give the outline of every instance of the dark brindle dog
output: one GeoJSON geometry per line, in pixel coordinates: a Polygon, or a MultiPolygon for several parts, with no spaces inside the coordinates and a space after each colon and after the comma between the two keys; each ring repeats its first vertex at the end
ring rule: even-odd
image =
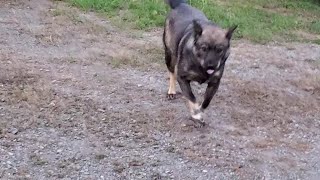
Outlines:
{"type": "Polygon", "coordinates": [[[176,89],[175,84],[177,79],[184,96],[188,101],[192,119],[203,127],[204,123],[202,116],[204,109],[206,109],[210,103],[219,86],[221,78],[223,74],[225,63],[230,53],[230,41],[233,33],[237,26],[232,27],[227,30],[221,28],[217,25],[208,20],[206,16],[200,11],[187,4],[185,0],[166,0],[172,10],[166,18],[163,39],[165,50],[165,59],[167,67],[170,73],[170,83],[168,93],[168,99],[174,99],[176,94],[176,89]],[[195,81],[201,84],[207,82],[208,85],[204,96],[204,100],[201,105],[198,104],[190,86],[190,81],[195,81]]]}

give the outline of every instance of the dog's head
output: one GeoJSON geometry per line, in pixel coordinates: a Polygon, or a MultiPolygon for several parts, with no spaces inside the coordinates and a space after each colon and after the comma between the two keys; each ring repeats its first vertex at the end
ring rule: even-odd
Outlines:
{"type": "Polygon", "coordinates": [[[230,43],[232,35],[237,26],[232,27],[227,30],[221,28],[215,25],[207,23],[201,23],[195,20],[193,21],[194,31],[194,40],[192,45],[193,47],[193,53],[197,60],[206,71],[210,75],[214,73],[215,71],[219,69],[221,64],[225,63],[225,62],[229,55],[230,43]]]}

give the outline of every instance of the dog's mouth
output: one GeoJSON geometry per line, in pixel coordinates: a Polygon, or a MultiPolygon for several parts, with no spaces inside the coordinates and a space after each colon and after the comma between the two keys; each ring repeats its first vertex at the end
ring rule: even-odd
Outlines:
{"type": "Polygon", "coordinates": [[[208,69],[207,70],[207,74],[211,75],[212,74],[216,71],[215,70],[210,68],[208,69]]]}

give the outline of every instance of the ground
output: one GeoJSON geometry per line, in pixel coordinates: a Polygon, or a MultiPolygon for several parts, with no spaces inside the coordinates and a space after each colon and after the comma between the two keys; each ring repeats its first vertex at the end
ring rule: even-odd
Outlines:
{"type": "MultiPolygon", "coordinates": [[[[161,29],[147,32],[120,29],[111,25],[106,19],[93,13],[84,13],[61,2],[54,2],[46,0],[12,1],[0,0],[0,138],[0,179],[176,179],[317,179],[320,175],[320,45],[293,43],[270,43],[266,45],[260,45],[241,40],[232,43],[232,55],[228,60],[220,88],[206,113],[205,121],[209,124],[204,128],[194,128],[189,121],[188,112],[183,97],[173,101],[166,100],[166,93],[168,86],[168,74],[165,68],[161,39],[161,29]]],[[[204,91],[204,86],[193,84],[198,98],[204,91]]]]}

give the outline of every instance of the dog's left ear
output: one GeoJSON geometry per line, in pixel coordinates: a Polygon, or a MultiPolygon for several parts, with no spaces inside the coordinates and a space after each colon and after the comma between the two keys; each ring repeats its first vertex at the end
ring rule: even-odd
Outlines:
{"type": "Polygon", "coordinates": [[[233,27],[229,28],[226,34],[226,38],[228,38],[230,40],[232,38],[233,32],[237,29],[238,25],[234,25],[236,26],[231,26],[233,27]]]}

